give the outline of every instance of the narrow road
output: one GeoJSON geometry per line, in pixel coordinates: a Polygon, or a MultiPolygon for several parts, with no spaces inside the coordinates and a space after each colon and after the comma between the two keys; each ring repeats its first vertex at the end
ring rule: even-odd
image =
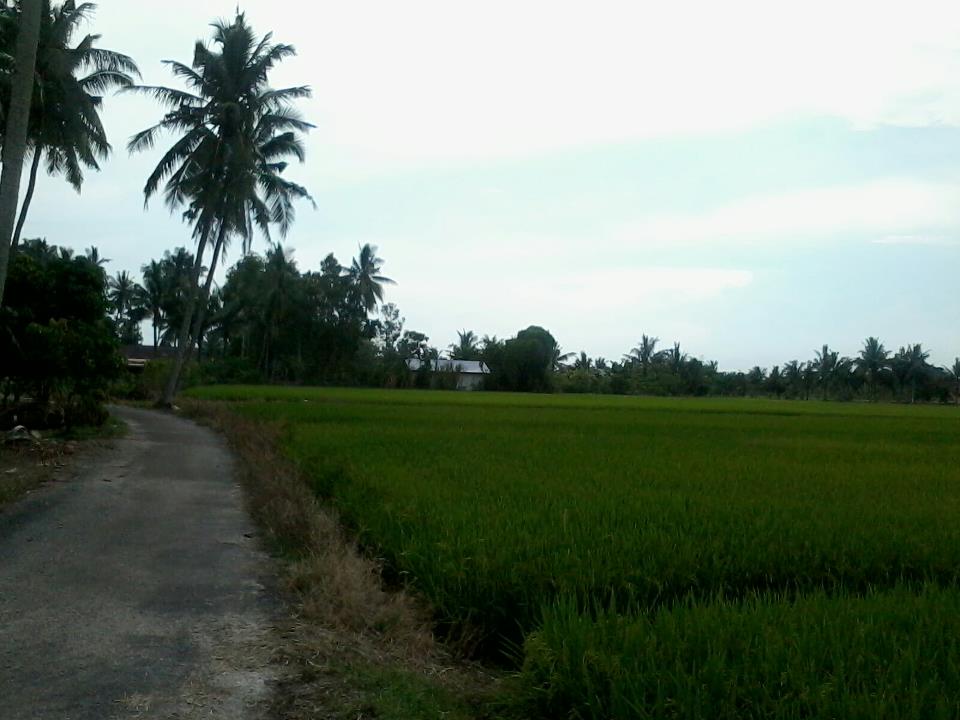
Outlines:
{"type": "Polygon", "coordinates": [[[261,582],[267,575],[267,559],[258,549],[234,476],[233,459],[216,433],[170,414],[119,407],[114,412],[130,426],[128,435],[81,461],[73,480],[49,487],[0,514],[0,716],[6,720],[103,720],[107,718],[261,718],[269,695],[271,601],[261,582]]]}

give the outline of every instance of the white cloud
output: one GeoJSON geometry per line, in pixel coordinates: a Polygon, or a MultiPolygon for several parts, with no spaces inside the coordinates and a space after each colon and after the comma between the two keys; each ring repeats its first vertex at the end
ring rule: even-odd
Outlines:
{"type": "MultiPolygon", "coordinates": [[[[860,0],[772,3],[766,0],[656,3],[610,0],[591,3],[493,0],[477,5],[431,0],[401,2],[301,3],[249,0],[243,4],[256,27],[298,47],[301,56],[277,70],[277,83],[311,83],[316,94],[304,113],[320,127],[311,140],[313,161],[331,173],[379,172],[402,166],[472,162],[568,147],[690,133],[715,133],[753,127],[790,116],[835,116],[865,127],[881,123],[930,124],[960,122],[960,4],[936,0],[909,3],[860,0]]],[[[102,2],[97,26],[112,47],[137,32],[138,55],[152,79],[166,80],[157,63],[160,57],[189,58],[192,43],[213,16],[231,14],[235,0],[172,0],[162,3],[102,2]],[[148,15],[155,32],[141,31],[148,15]]]]}
{"type": "Polygon", "coordinates": [[[891,235],[882,238],[873,240],[873,244],[894,246],[905,245],[933,246],[938,247],[956,247],[960,246],[960,241],[949,238],[936,236],[918,235],[891,235]]]}
{"type": "Polygon", "coordinates": [[[828,236],[873,233],[889,238],[915,237],[914,231],[919,227],[939,227],[960,225],[960,186],[897,180],[882,180],[854,186],[831,187],[750,197],[708,212],[686,215],[649,217],[621,228],[614,236],[613,242],[622,246],[665,246],[721,243],[725,245],[775,241],[804,242],[828,236]]]}

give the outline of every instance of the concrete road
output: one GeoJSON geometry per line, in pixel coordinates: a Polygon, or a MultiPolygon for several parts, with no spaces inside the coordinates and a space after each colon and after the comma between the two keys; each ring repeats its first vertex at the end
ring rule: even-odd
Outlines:
{"type": "Polygon", "coordinates": [[[270,689],[270,595],[261,583],[267,576],[267,558],[259,551],[234,478],[233,461],[223,441],[214,432],[172,415],[119,407],[114,412],[130,426],[128,436],[80,461],[74,479],[48,487],[0,514],[0,719],[102,720],[106,718],[255,718],[263,716],[270,689]]]}

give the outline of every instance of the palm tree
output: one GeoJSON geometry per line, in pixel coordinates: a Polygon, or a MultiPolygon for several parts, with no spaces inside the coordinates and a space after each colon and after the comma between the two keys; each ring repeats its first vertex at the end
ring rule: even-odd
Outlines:
{"type": "Polygon", "coordinates": [[[101,257],[99,250],[94,245],[85,250],[85,255],[86,259],[96,266],[102,268],[108,263],[111,262],[111,259],[101,257]]]}
{"type": "Polygon", "coordinates": [[[164,304],[166,292],[164,267],[163,263],[154,260],[141,268],[143,279],[143,294],[144,308],[151,318],[153,341],[153,346],[157,347],[159,343],[160,333],[164,323],[164,304]]]}
{"type": "Polygon", "coordinates": [[[127,271],[119,271],[115,276],[109,279],[107,297],[115,318],[119,322],[133,303],[137,290],[138,285],[127,271]]]}
{"type": "Polygon", "coordinates": [[[796,360],[792,360],[784,365],[782,376],[788,392],[794,395],[802,394],[803,382],[803,364],[796,360]]]}
{"type": "Polygon", "coordinates": [[[268,251],[265,258],[260,300],[262,304],[262,314],[260,319],[263,329],[263,342],[261,350],[260,364],[266,377],[270,377],[272,361],[271,349],[281,327],[285,325],[285,319],[289,312],[299,275],[291,251],[278,244],[268,251]]]}
{"type": "Polygon", "coordinates": [[[821,350],[816,352],[815,360],[811,364],[815,370],[821,385],[823,396],[823,400],[827,398],[828,393],[833,377],[838,365],[839,357],[839,353],[835,351],[831,351],[828,345],[824,344],[821,350]]]}
{"type": "MultiPolygon", "coordinates": [[[[66,0],[61,6],[52,6],[49,0],[43,0],[43,4],[28,141],[32,151],[32,160],[27,188],[12,241],[13,248],[17,247],[35,191],[39,168],[44,158],[48,175],[62,174],[78,193],[83,183],[83,168],[99,170],[98,161],[106,159],[111,150],[100,117],[104,93],[112,89],[131,86],[139,72],[133,60],[126,55],[95,47],[99,35],[87,35],[74,46],[73,38],[80,24],[89,20],[96,7],[93,3],[77,3],[73,0],[66,0]]],[[[13,13],[4,16],[0,31],[0,44],[7,47],[18,23],[13,13]]],[[[9,84],[2,86],[2,96],[9,97],[9,84]]]]}
{"type": "Polygon", "coordinates": [[[911,404],[915,402],[918,382],[928,377],[931,369],[927,362],[930,354],[922,349],[922,345],[918,343],[900,348],[890,364],[901,387],[909,385],[910,389],[910,400],[911,404]]]}
{"type": "Polygon", "coordinates": [[[670,367],[671,372],[677,375],[681,373],[683,366],[687,359],[687,355],[681,351],[680,343],[675,341],[673,348],[667,352],[667,361],[670,367]]]}
{"type": "Polygon", "coordinates": [[[369,313],[374,311],[383,298],[384,285],[395,284],[393,280],[380,274],[382,266],[384,261],[376,255],[377,247],[366,243],[360,250],[359,256],[353,260],[351,267],[346,273],[349,278],[359,306],[369,313]]]}
{"type": "Polygon", "coordinates": [[[164,185],[165,202],[172,208],[185,208],[183,218],[192,224],[197,251],[186,309],[180,326],[177,357],[160,404],[172,404],[184,362],[196,342],[221,253],[232,236],[242,239],[244,252],[249,249],[255,227],[270,239],[270,225],[276,225],[284,237],[295,219],[294,200],[311,198],[305,188],[282,178],[290,157],[303,161],[306,153],[299,135],[314,127],[300,118],[291,103],[311,95],[307,86],[273,90],[268,83],[270,71],[280,62],[296,53],[291,45],[272,44],[270,33],[260,40],[240,12],[232,23],[214,22],[213,49],[198,41],[191,65],[166,60],[174,75],[186,83],[188,90],[139,86],[130,89],[153,96],[169,109],[162,121],[132,137],[128,147],[133,152],[151,149],[162,131],[179,135],[148,179],[143,192],[147,201],[164,185]],[[206,281],[201,292],[200,281],[205,250],[212,241],[213,249],[206,281]]]}
{"type": "Polygon", "coordinates": [[[771,368],[770,372],[765,381],[765,387],[767,391],[773,394],[780,400],[786,388],[786,376],[781,370],[779,366],[776,365],[771,368]]]}
{"type": "Polygon", "coordinates": [[[645,375],[649,367],[656,357],[656,347],[659,341],[659,338],[643,334],[639,345],[631,350],[625,357],[632,362],[639,362],[643,374],[645,375]]]}
{"type": "Polygon", "coordinates": [[[119,271],[116,275],[108,280],[108,286],[107,299],[114,314],[114,320],[117,334],[123,344],[134,344],[141,342],[140,323],[147,315],[144,301],[145,289],[135,282],[128,271],[119,271]]]}
{"type": "Polygon", "coordinates": [[[478,338],[473,331],[462,330],[458,332],[458,343],[449,345],[449,353],[452,360],[476,360],[480,359],[480,349],[478,345],[478,338]]]}
{"type": "Polygon", "coordinates": [[[573,369],[578,370],[591,370],[593,367],[593,363],[585,351],[581,351],[580,355],[578,356],[573,365],[573,369]]]}
{"type": "Polygon", "coordinates": [[[862,373],[870,389],[872,400],[877,400],[877,387],[880,376],[889,368],[889,353],[878,338],[872,336],[865,339],[864,346],[855,362],[857,370],[862,373]]]}
{"type": "Polygon", "coordinates": [[[574,358],[576,354],[572,352],[564,353],[559,345],[555,343],[551,352],[551,371],[558,371],[562,365],[572,358],[574,358]]]}
{"type": "Polygon", "coordinates": [[[960,357],[958,357],[952,366],[945,369],[948,377],[951,381],[953,385],[955,400],[956,404],[960,406],[960,357]]]}
{"type": "Polygon", "coordinates": [[[23,162],[27,147],[31,104],[34,86],[34,75],[42,12],[42,0],[21,0],[20,7],[21,13],[15,46],[15,63],[11,81],[11,87],[2,152],[2,171],[0,175],[0,307],[2,305],[18,201],[23,162]]]}

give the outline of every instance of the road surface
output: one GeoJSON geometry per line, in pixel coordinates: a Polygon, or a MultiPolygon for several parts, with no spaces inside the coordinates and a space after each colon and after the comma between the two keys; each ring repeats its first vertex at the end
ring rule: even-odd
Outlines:
{"type": "Polygon", "coordinates": [[[6,720],[103,720],[107,718],[260,718],[269,700],[272,602],[263,584],[268,576],[267,558],[259,551],[235,481],[233,460],[223,441],[213,432],[170,414],[118,407],[114,412],[130,426],[127,436],[79,461],[74,479],[45,488],[0,514],[0,716],[6,720]]]}

